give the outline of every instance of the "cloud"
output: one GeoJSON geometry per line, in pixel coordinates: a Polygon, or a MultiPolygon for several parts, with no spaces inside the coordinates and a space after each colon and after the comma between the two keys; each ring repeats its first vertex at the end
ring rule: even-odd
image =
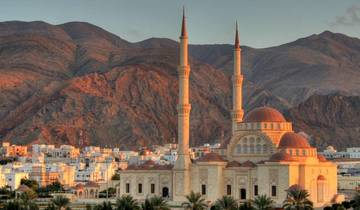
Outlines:
{"type": "Polygon", "coordinates": [[[360,26],[360,6],[353,4],[355,5],[351,5],[348,9],[347,7],[345,14],[341,15],[342,16],[337,16],[333,22],[329,23],[330,26],[360,26]]]}

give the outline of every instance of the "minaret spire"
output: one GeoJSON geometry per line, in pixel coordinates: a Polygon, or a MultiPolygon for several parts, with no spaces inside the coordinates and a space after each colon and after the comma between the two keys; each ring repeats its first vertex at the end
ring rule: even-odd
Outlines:
{"type": "Polygon", "coordinates": [[[237,123],[242,122],[243,117],[244,113],[242,107],[242,90],[243,76],[241,72],[241,51],[239,39],[238,27],[237,20],[236,23],[235,41],[234,46],[234,65],[232,81],[233,83],[233,98],[232,119],[232,133],[234,133],[237,129],[237,123]]]}
{"type": "Polygon", "coordinates": [[[181,37],[187,37],[186,22],[185,11],[185,7],[183,7],[183,11],[182,24],[181,33],[181,37]]]}
{"type": "Polygon", "coordinates": [[[235,42],[234,47],[236,48],[240,48],[239,41],[238,28],[238,24],[236,20],[236,29],[235,38],[235,42]]]}
{"type": "Polygon", "coordinates": [[[177,107],[178,115],[178,156],[174,166],[174,183],[176,183],[174,187],[174,194],[173,199],[179,201],[185,201],[185,197],[190,191],[190,166],[191,164],[189,150],[190,119],[190,114],[191,106],[189,102],[189,84],[190,68],[188,60],[188,38],[186,28],[185,9],[183,9],[182,25],[179,45],[180,53],[179,64],[178,68],[179,82],[179,99],[177,107]]]}

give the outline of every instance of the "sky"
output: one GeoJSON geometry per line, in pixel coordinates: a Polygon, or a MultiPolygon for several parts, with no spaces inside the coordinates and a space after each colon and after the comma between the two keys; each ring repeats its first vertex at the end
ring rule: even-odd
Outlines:
{"type": "Polygon", "coordinates": [[[182,7],[186,7],[186,11],[189,39],[191,44],[214,44],[233,43],[235,23],[236,19],[239,24],[241,44],[258,48],[263,48],[286,43],[297,39],[328,30],[360,38],[360,0],[228,0],[56,0],[0,0],[0,21],[8,21],[12,20],[31,21],[41,20],[53,24],[60,24],[73,21],[82,21],[91,23],[101,27],[131,42],[135,42],[154,37],[170,38],[177,41],[179,35],[182,7]]]}

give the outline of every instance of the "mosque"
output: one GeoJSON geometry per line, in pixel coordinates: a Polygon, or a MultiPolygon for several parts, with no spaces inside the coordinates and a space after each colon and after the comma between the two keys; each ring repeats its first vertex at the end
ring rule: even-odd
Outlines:
{"type": "Polygon", "coordinates": [[[252,199],[259,195],[266,195],[272,198],[278,206],[286,199],[286,190],[292,187],[300,187],[308,191],[315,207],[324,206],[337,201],[341,197],[337,193],[337,166],[317,153],[317,150],[309,144],[306,138],[292,130],[292,123],[286,120],[282,114],[274,108],[266,107],[256,108],[245,115],[242,106],[242,90],[243,76],[241,72],[241,52],[237,27],[236,29],[234,49],[234,63],[232,81],[233,93],[232,118],[232,136],[224,154],[210,153],[196,160],[191,160],[189,154],[189,129],[191,105],[189,99],[189,83],[190,69],[188,57],[188,38],[185,17],[183,14],[180,42],[180,63],[178,67],[179,83],[179,102],[177,106],[178,116],[178,158],[174,166],[168,166],[158,165],[151,161],[147,161],[142,165],[130,166],[120,174],[120,183],[117,187],[117,195],[130,194],[137,199],[144,199],[149,196],[156,195],[165,197],[175,203],[180,203],[186,200],[185,196],[192,191],[201,193],[209,203],[213,202],[224,195],[229,195],[241,201],[252,199]]]}

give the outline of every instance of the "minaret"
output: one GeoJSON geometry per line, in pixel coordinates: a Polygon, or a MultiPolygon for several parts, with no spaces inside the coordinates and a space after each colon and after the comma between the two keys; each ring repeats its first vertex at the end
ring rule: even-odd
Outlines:
{"type": "Polygon", "coordinates": [[[183,9],[182,28],[181,27],[180,45],[180,54],[178,70],[179,78],[179,101],[177,106],[178,116],[178,156],[174,168],[174,193],[173,200],[184,200],[186,195],[190,192],[190,165],[191,163],[189,153],[189,136],[190,114],[191,106],[189,102],[189,81],[190,67],[188,61],[188,39],[186,27],[185,13],[183,9]]]}
{"type": "Polygon", "coordinates": [[[236,132],[237,127],[237,123],[242,122],[244,112],[242,108],[242,90],[243,76],[241,72],[241,50],[239,42],[238,30],[238,26],[236,22],[235,44],[234,45],[234,65],[233,70],[234,70],[232,79],[233,85],[233,98],[232,119],[232,133],[236,132]]]}

